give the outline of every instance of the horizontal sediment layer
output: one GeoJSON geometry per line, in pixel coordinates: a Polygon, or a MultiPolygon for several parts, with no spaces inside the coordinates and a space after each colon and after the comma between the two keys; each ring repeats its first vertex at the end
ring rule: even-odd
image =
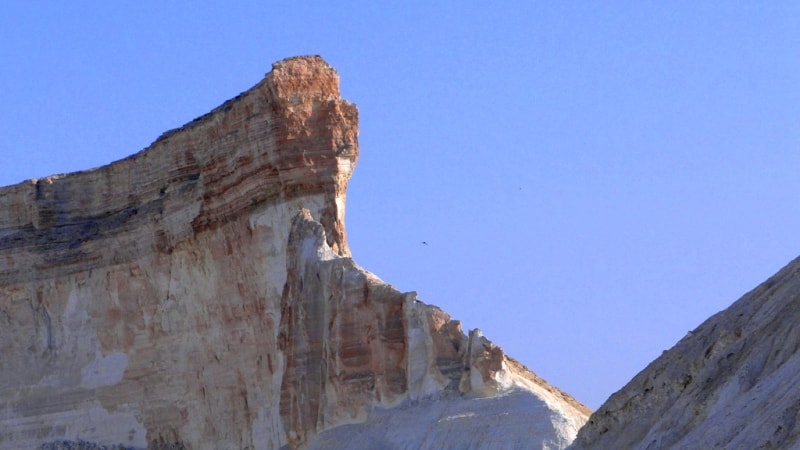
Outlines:
{"type": "Polygon", "coordinates": [[[342,217],[334,198],[343,196],[358,153],[356,108],[339,97],[338,74],[319,57],[305,57],[276,62],[272,72],[251,89],[183,127],[164,134],[146,150],[98,169],[26,181],[0,190],[0,257],[6,261],[0,268],[0,283],[42,278],[125,262],[148,252],[166,252],[194,234],[221,224],[262,205],[315,194],[325,194],[328,204],[322,220],[333,248],[347,254],[342,217]]]}

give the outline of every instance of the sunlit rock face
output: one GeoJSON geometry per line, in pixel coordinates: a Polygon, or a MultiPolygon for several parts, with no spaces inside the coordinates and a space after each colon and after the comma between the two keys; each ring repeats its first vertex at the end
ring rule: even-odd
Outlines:
{"type": "Polygon", "coordinates": [[[357,448],[382,443],[401,448],[565,448],[589,414],[583,406],[515,362],[476,330],[464,335],[459,324],[441,310],[418,301],[414,293],[401,293],[360,267],[350,257],[344,227],[345,191],[357,158],[357,109],[339,97],[338,74],[319,57],[297,57],[278,62],[260,83],[206,115],[165,134],[140,153],[99,169],[31,181],[0,189],[0,448],[187,448],[196,449],[357,448]],[[388,419],[396,432],[390,433],[382,423],[388,419]],[[344,440],[361,433],[363,441],[344,440]]]}
{"type": "Polygon", "coordinates": [[[797,425],[800,412],[800,281],[800,259],[794,261],[727,309],[711,317],[652,363],[596,411],[579,434],[573,449],[666,449],[779,449],[800,448],[800,429],[797,425]]]}

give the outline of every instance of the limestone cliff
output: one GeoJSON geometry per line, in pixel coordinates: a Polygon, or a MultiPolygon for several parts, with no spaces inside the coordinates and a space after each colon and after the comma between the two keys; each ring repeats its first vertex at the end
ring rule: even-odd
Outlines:
{"type": "Polygon", "coordinates": [[[777,449],[800,448],[800,350],[800,259],[797,259],[725,310],[711,317],[652,363],[596,411],[579,434],[572,449],[777,449]]]}
{"type": "Polygon", "coordinates": [[[587,409],[516,362],[475,330],[464,336],[459,324],[438,308],[418,302],[414,293],[401,293],[357,265],[350,257],[344,227],[345,191],[358,155],[356,107],[340,98],[337,73],[319,57],[300,57],[277,62],[262,82],[204,116],[165,134],[142,152],[99,169],[26,182],[0,190],[0,448],[190,448],[194,449],[399,447],[404,448],[565,448],[588,416],[587,409]],[[391,420],[395,435],[384,425],[391,420]]]}

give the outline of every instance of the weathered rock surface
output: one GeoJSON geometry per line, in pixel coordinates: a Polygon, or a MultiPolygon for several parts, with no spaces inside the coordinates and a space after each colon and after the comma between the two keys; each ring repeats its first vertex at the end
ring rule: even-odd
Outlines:
{"type": "Polygon", "coordinates": [[[652,363],[594,413],[579,435],[572,449],[777,449],[800,448],[800,429],[797,425],[800,410],[800,263],[797,259],[725,310],[711,317],[652,363]]]}
{"type": "Polygon", "coordinates": [[[404,448],[565,448],[589,414],[585,407],[529,372],[475,330],[464,336],[458,323],[441,310],[418,301],[414,293],[401,293],[360,267],[350,258],[344,227],[345,190],[357,158],[357,109],[339,97],[337,73],[317,56],[281,60],[259,84],[206,115],[164,135],[141,153],[98,169],[35,180],[0,189],[0,449],[181,448],[204,449],[369,447],[404,448]]]}

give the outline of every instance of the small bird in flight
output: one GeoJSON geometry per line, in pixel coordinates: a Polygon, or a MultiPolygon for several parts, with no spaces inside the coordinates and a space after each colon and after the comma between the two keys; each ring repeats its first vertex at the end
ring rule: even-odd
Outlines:
{"type": "Polygon", "coordinates": [[[428,243],[426,241],[422,241],[421,244],[428,246],[428,243]]]}

